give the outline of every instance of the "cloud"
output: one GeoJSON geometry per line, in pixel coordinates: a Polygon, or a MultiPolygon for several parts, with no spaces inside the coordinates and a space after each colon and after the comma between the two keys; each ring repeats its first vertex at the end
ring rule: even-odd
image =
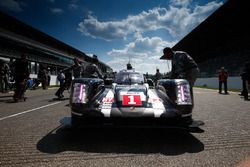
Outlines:
{"type": "Polygon", "coordinates": [[[15,12],[22,12],[23,10],[23,8],[22,7],[27,5],[21,2],[18,2],[14,0],[3,0],[1,1],[0,2],[0,6],[10,11],[15,12]]]}
{"type": "Polygon", "coordinates": [[[79,6],[76,4],[75,4],[72,3],[68,5],[68,8],[72,10],[74,10],[78,9],[79,6]]]}
{"type": "Polygon", "coordinates": [[[170,4],[174,6],[187,6],[193,1],[191,0],[170,0],[170,4]]]}
{"type": "Polygon", "coordinates": [[[51,14],[62,14],[64,12],[63,9],[59,8],[52,8],[49,10],[53,13],[51,14]]]}
{"type": "Polygon", "coordinates": [[[162,49],[167,46],[173,46],[176,42],[177,41],[170,42],[162,40],[160,37],[151,37],[153,38],[139,36],[135,41],[131,42],[124,47],[123,49],[113,49],[106,54],[110,56],[111,56],[113,60],[106,62],[116,71],[118,71],[125,67],[130,59],[131,63],[136,70],[142,72],[148,72],[154,75],[156,68],[160,68],[162,72],[167,72],[171,69],[169,69],[166,61],[159,60],[159,59],[162,54],[162,49]]]}
{"type": "Polygon", "coordinates": [[[169,8],[163,8],[157,7],[140,13],[136,15],[130,15],[121,20],[117,20],[101,21],[90,12],[79,24],[78,29],[82,34],[95,38],[111,41],[114,39],[127,39],[128,36],[131,41],[122,48],[114,48],[106,54],[111,57],[111,60],[107,62],[115,71],[118,71],[125,67],[130,58],[132,66],[137,70],[144,73],[148,72],[153,75],[158,67],[162,73],[169,72],[172,64],[168,61],[159,59],[162,54],[163,47],[169,46],[172,47],[181,38],[189,32],[209,15],[222,5],[223,3],[211,2],[201,6],[200,5],[192,6],[190,4],[191,0],[187,0],[183,1],[179,0],[172,0],[169,8]],[[147,37],[146,34],[150,32],[154,32],[158,30],[166,30],[171,37],[168,39],[175,39],[174,41],[161,38],[156,36],[152,37],[147,37]]]}
{"type": "Polygon", "coordinates": [[[87,36],[91,36],[93,38],[98,38],[108,40],[116,39],[117,38],[121,38],[125,37],[128,33],[127,27],[122,21],[112,22],[113,21],[107,22],[99,22],[94,16],[90,15],[88,15],[88,18],[84,20],[85,21],[79,23],[79,26],[77,30],[81,32],[85,35],[87,36]]]}
{"type": "MultiPolygon", "coordinates": [[[[161,70],[160,71],[161,73],[165,73],[169,71],[170,71],[171,65],[169,61],[158,60],[152,61],[147,61],[142,59],[134,58],[135,59],[130,59],[130,62],[135,70],[144,73],[155,74],[157,68],[161,70]]],[[[129,59],[119,58],[117,58],[107,62],[106,64],[110,65],[114,71],[119,71],[126,68],[126,65],[129,61],[129,59]]]]}
{"type": "Polygon", "coordinates": [[[91,13],[89,13],[87,17],[80,22],[77,29],[79,31],[83,34],[90,37],[95,38],[103,39],[109,41],[116,39],[125,39],[128,35],[136,33],[142,33],[150,31],[155,31],[160,29],[164,29],[169,32],[170,35],[174,37],[182,37],[190,31],[195,26],[201,22],[210,14],[218,8],[223,3],[211,2],[203,6],[196,5],[195,7],[191,9],[186,6],[190,1],[172,0],[172,3],[178,4],[182,1],[184,6],[177,6],[171,5],[168,9],[159,7],[151,9],[147,11],[143,11],[137,15],[130,15],[126,18],[121,20],[109,21],[101,21],[91,13]]]}
{"type": "Polygon", "coordinates": [[[68,6],[69,9],[71,10],[75,10],[79,8],[79,5],[77,4],[78,2],[78,0],[70,0],[70,2],[68,6]]]}
{"type": "MultiPolygon", "coordinates": [[[[195,10],[194,8],[193,16],[194,18],[198,17],[196,18],[203,18],[208,17],[208,14],[209,16],[212,12],[210,11],[213,11],[221,6],[222,6],[223,3],[221,2],[222,3],[217,3],[214,1],[212,2],[205,4],[207,5],[201,6],[196,6],[195,10]]],[[[199,22],[201,21],[200,19],[199,22]]]]}

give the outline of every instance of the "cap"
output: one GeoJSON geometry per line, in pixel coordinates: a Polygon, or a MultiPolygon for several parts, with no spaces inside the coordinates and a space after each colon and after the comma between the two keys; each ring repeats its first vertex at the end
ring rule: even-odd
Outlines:
{"type": "Polygon", "coordinates": [[[173,50],[169,47],[165,47],[163,50],[163,54],[164,53],[160,58],[161,59],[167,59],[165,55],[166,52],[171,51],[173,50]]]}
{"type": "Polygon", "coordinates": [[[159,58],[162,59],[166,59],[165,55],[163,55],[159,58]]]}

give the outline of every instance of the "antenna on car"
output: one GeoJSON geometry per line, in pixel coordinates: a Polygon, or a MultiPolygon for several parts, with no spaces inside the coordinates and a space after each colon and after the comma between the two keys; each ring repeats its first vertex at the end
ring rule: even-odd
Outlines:
{"type": "Polygon", "coordinates": [[[129,61],[127,65],[127,70],[131,70],[133,68],[130,62],[130,58],[129,56],[129,61]]]}

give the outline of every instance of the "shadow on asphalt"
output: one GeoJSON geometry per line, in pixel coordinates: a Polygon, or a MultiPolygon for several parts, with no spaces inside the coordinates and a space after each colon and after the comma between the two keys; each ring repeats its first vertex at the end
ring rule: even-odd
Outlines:
{"type": "Polygon", "coordinates": [[[195,153],[200,152],[204,150],[204,144],[200,141],[197,138],[187,131],[178,129],[154,128],[94,128],[74,129],[69,126],[62,125],[45,136],[37,143],[37,149],[42,152],[47,153],[54,154],[59,153],[65,151],[74,151],[94,153],[110,153],[123,154],[127,153],[136,154],[141,154],[160,153],[166,155],[178,155],[186,153],[195,153]]]}
{"type": "Polygon", "coordinates": [[[10,97],[11,97],[12,99],[13,95],[3,95],[5,96],[0,96],[0,99],[10,97]]]}
{"type": "Polygon", "coordinates": [[[70,99],[68,98],[54,98],[47,101],[49,102],[60,101],[65,101],[70,99]]]}
{"type": "Polygon", "coordinates": [[[14,100],[12,99],[0,99],[0,103],[14,103],[14,100]]]}
{"type": "Polygon", "coordinates": [[[246,98],[245,100],[243,96],[240,97],[240,98],[246,101],[250,101],[250,96],[248,96],[247,100],[246,98]]]}
{"type": "Polygon", "coordinates": [[[0,98],[0,103],[9,103],[13,101],[12,97],[14,96],[12,95],[1,95],[0,98]]]}

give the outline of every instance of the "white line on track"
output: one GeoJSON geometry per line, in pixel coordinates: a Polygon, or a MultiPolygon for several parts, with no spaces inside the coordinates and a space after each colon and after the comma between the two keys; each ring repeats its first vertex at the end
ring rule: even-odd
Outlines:
{"type": "Polygon", "coordinates": [[[44,108],[48,107],[61,103],[61,101],[59,102],[57,102],[46,105],[39,107],[28,110],[15,114],[0,118],[0,121],[10,118],[20,115],[28,113],[34,111],[44,108]]]}

